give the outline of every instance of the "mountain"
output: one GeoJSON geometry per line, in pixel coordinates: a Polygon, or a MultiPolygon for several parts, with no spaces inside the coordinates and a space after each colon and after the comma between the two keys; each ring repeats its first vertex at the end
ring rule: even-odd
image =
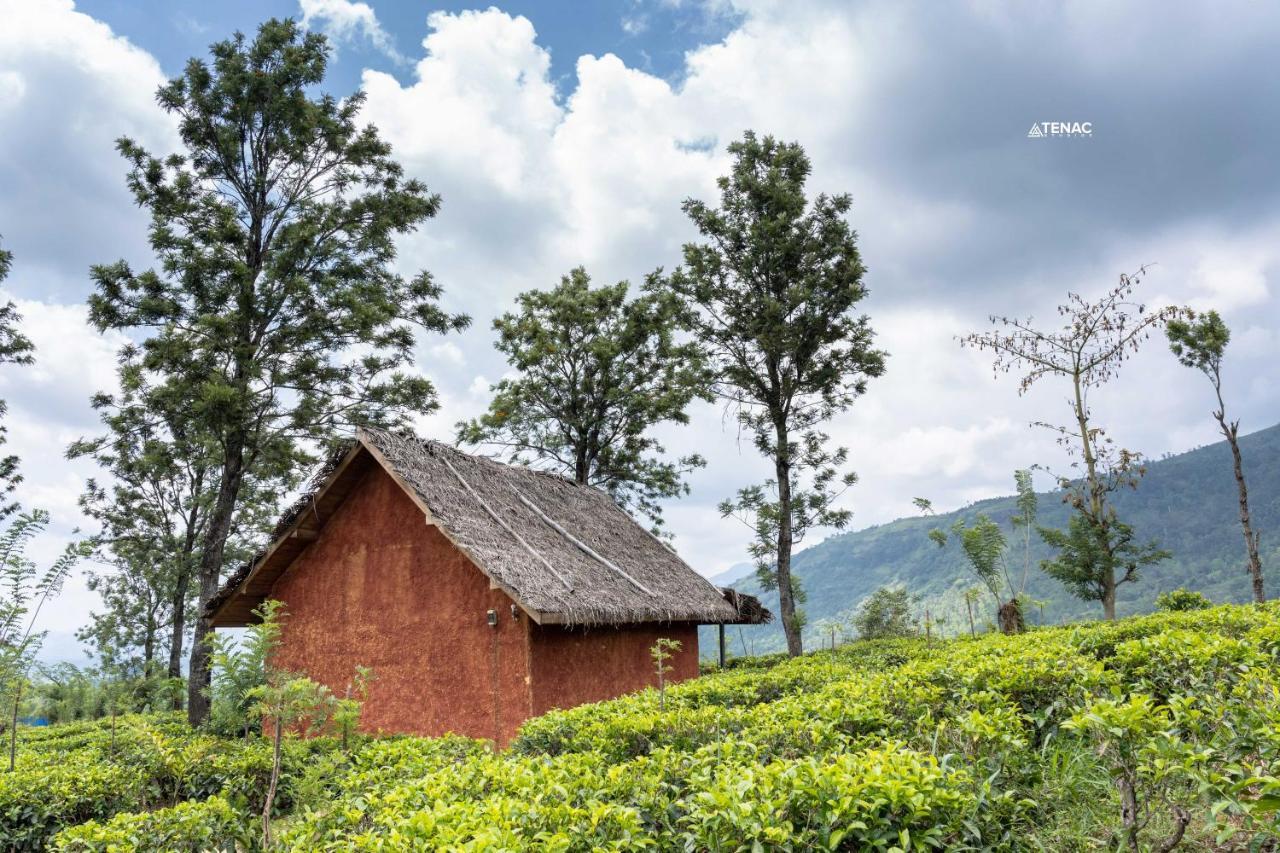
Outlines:
{"type": "Polygon", "coordinates": [[[751,576],[755,570],[754,564],[750,562],[742,562],[733,565],[721,572],[707,578],[710,582],[718,586],[730,586],[751,576]]]}
{"type": "MultiPolygon", "coordinates": [[[[1114,497],[1119,516],[1134,527],[1139,541],[1154,539],[1173,554],[1172,558],[1145,571],[1138,581],[1120,586],[1117,607],[1120,616],[1151,611],[1158,593],[1179,587],[1200,591],[1217,603],[1249,601],[1250,592],[1230,451],[1225,441],[1151,462],[1137,490],[1125,490],[1114,497]]],[[[927,538],[928,530],[985,513],[1002,525],[1010,541],[1010,569],[1022,569],[1022,552],[1009,529],[1015,501],[1012,496],[985,500],[943,515],[907,518],[834,536],[794,555],[794,569],[808,594],[806,645],[828,641],[828,630],[814,624],[822,620],[847,620],[867,595],[883,584],[904,584],[919,600],[919,611],[943,620],[939,630],[949,635],[968,628],[961,591],[976,583],[953,542],[941,549],[927,538]]],[[[1269,597],[1280,595],[1280,424],[1240,438],[1254,526],[1261,534],[1262,560],[1269,597]]],[[[1029,596],[1044,602],[1043,611],[1031,607],[1028,621],[1054,623],[1102,616],[1100,603],[1078,601],[1037,567],[1050,551],[1033,535],[1029,596]]],[[[728,635],[732,654],[762,653],[785,648],[780,626],[730,627],[728,635]]],[[[1063,529],[1069,516],[1060,492],[1040,494],[1039,524],[1063,529]]],[[[747,576],[733,586],[760,596],[776,614],[777,594],[762,593],[754,577],[747,576]]],[[[704,629],[700,644],[706,655],[714,654],[715,629],[704,629]]],[[[978,605],[983,623],[995,617],[989,595],[978,605]]]]}

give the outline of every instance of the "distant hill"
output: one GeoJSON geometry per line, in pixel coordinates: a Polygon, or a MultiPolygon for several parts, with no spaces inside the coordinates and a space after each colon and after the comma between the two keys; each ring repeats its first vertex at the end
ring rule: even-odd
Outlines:
{"type": "Polygon", "coordinates": [[[708,577],[709,581],[718,586],[730,586],[752,575],[755,569],[753,564],[749,562],[742,562],[733,565],[718,574],[708,577]]]}
{"type": "MultiPolygon", "coordinates": [[[[1133,525],[1141,542],[1154,537],[1174,557],[1147,571],[1139,581],[1120,587],[1117,610],[1121,616],[1151,611],[1157,593],[1181,586],[1198,591],[1219,603],[1247,601],[1250,594],[1229,447],[1223,441],[1150,463],[1140,487],[1115,497],[1121,518],[1133,525]]],[[[945,620],[941,631],[951,634],[968,627],[960,591],[975,583],[954,546],[941,550],[926,537],[929,530],[984,512],[1000,523],[1008,535],[1013,497],[984,500],[955,511],[931,517],[908,518],[834,536],[795,555],[794,566],[809,596],[804,608],[811,624],[819,620],[846,619],[869,593],[881,585],[901,583],[920,598],[920,607],[945,620]]],[[[1279,424],[1240,438],[1255,525],[1261,533],[1262,559],[1269,597],[1280,595],[1280,428],[1279,424]]],[[[1047,623],[1101,617],[1101,605],[1072,598],[1062,586],[1037,568],[1049,550],[1033,536],[1033,566],[1029,594],[1046,602],[1042,616],[1047,623]]],[[[733,654],[773,652],[784,647],[781,629],[778,625],[728,629],[733,654]]],[[[1040,495],[1040,524],[1064,528],[1068,514],[1060,492],[1040,495]]],[[[754,577],[747,576],[733,586],[761,596],[776,613],[777,594],[762,594],[754,577]]],[[[714,654],[714,629],[704,629],[701,645],[704,655],[714,654]]],[[[806,646],[819,640],[811,627],[807,632],[806,646]]],[[[990,605],[984,603],[983,619],[991,618],[990,605]]],[[[1030,620],[1038,621],[1041,613],[1032,610],[1030,620]]]]}

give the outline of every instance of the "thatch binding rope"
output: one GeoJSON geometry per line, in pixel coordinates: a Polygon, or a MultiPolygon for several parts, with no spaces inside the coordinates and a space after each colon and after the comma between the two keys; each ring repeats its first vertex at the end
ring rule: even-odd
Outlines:
{"type": "Polygon", "coordinates": [[[654,596],[652,591],[629,574],[576,537],[551,518],[536,505],[512,486],[511,490],[523,504],[535,513],[538,517],[589,556],[625,579],[636,588],[647,595],[654,596]]]}
{"type": "Polygon", "coordinates": [[[467,490],[486,513],[532,556],[537,560],[563,584],[569,592],[573,592],[573,587],[567,579],[556,570],[546,558],[530,545],[496,512],[489,505],[475,490],[447,459],[441,458],[445,465],[463,487],[467,490]]]}

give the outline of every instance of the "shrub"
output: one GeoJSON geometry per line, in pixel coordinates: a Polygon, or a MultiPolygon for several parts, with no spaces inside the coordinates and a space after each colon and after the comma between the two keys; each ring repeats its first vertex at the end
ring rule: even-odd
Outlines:
{"type": "Polygon", "coordinates": [[[144,813],[121,813],[104,822],[92,821],[64,830],[53,839],[52,849],[61,853],[172,853],[176,851],[203,851],[227,849],[252,849],[254,842],[252,822],[244,811],[233,808],[224,798],[215,796],[207,800],[182,802],[170,808],[144,813]]]}
{"type": "Polygon", "coordinates": [[[1164,612],[1177,612],[1208,609],[1213,606],[1212,602],[1201,593],[1181,588],[1158,594],[1156,601],[1156,610],[1164,612]]]}

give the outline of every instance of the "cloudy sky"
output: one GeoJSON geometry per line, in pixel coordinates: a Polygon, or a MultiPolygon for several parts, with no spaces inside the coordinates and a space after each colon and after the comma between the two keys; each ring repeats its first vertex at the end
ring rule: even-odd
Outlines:
{"type": "MultiPolygon", "coordinates": [[[[692,230],[678,208],[685,197],[712,198],[727,144],[748,128],[802,143],[814,161],[812,191],[850,192],[871,292],[865,307],[890,358],[888,371],[832,429],[862,478],[846,499],[860,527],[907,515],[917,494],[947,508],[1009,490],[1013,468],[1058,459],[1052,437],[1027,426],[1064,413],[1063,388],[1046,387],[1019,398],[1012,377],[993,378],[987,358],[957,347],[955,336],[983,327],[991,311],[1051,319],[1065,291],[1097,294],[1142,264],[1155,264],[1143,288],[1146,301],[1218,308],[1233,328],[1227,394],[1246,432],[1280,420],[1280,299],[1275,282],[1280,273],[1280,75],[1274,74],[1280,8],[1258,3],[828,2],[822,0],[628,0],[575,4],[524,0],[487,8],[403,0],[266,2],[0,0],[0,236],[16,260],[6,288],[38,349],[36,366],[0,369],[0,393],[9,403],[10,446],[23,458],[23,502],[51,510],[58,524],[37,550],[49,556],[81,521],[75,501],[93,467],[62,460],[68,442],[97,430],[88,397],[113,385],[113,356],[122,338],[98,335],[84,324],[89,265],[121,258],[148,266],[144,218],[129,199],[113,139],[126,134],[161,152],[175,148],[174,123],[153,104],[154,89],[211,42],[272,15],[299,17],[337,46],[327,88],[338,95],[367,90],[366,119],[379,127],[406,167],[444,197],[442,213],[399,247],[404,272],[428,268],[446,288],[445,305],[476,318],[468,333],[422,341],[418,365],[441,389],[442,410],[422,431],[448,439],[453,423],[478,412],[505,365],[493,350],[488,321],[522,290],[549,286],[579,263],[599,281],[632,280],[675,261],[692,230]],[[1033,122],[1091,122],[1091,137],[1027,138],[1033,122]]],[[[715,408],[705,407],[691,427],[663,433],[671,452],[699,450],[711,464],[691,480],[692,494],[667,510],[679,550],[708,575],[744,559],[745,529],[718,518],[714,504],[738,487],[764,479],[764,468],[715,408]]],[[[1157,340],[1093,404],[1119,442],[1156,456],[1214,441],[1207,384],[1176,365],[1157,340]]],[[[48,657],[77,657],[71,634],[95,602],[77,579],[48,614],[48,657]]]]}

